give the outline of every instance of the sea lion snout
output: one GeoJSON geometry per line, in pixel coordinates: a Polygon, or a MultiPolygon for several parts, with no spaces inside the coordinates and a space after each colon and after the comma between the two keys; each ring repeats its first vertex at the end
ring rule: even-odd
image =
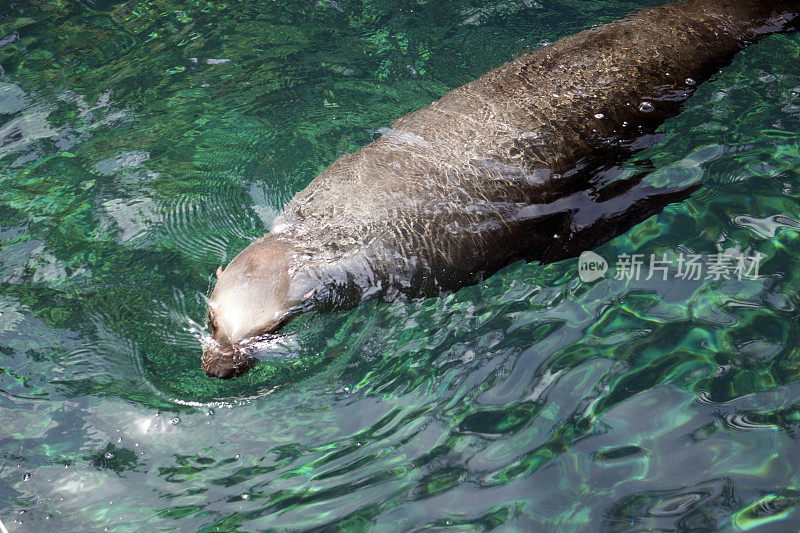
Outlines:
{"type": "Polygon", "coordinates": [[[208,323],[212,335],[204,342],[202,368],[209,375],[226,379],[235,377],[247,371],[258,360],[248,352],[251,341],[264,335],[274,333],[284,326],[296,312],[299,301],[293,294],[305,286],[290,291],[294,274],[297,269],[290,247],[273,236],[268,235],[249,246],[224,269],[217,269],[217,282],[208,302],[209,306],[208,323]]]}
{"type": "Polygon", "coordinates": [[[255,363],[257,359],[248,353],[245,348],[229,345],[224,345],[219,343],[213,339],[208,339],[204,346],[202,361],[202,368],[208,376],[224,379],[230,379],[240,375],[248,371],[255,363]]]}

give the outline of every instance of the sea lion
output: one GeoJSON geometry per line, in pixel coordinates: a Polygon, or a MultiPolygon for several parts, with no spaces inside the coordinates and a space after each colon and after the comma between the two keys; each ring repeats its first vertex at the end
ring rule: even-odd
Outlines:
{"type": "Polygon", "coordinates": [[[251,338],[275,332],[299,313],[312,309],[328,310],[353,306],[366,299],[431,296],[477,282],[517,259],[553,261],[593,248],[661,209],[666,203],[685,197],[691,190],[658,190],[639,185],[636,179],[608,182],[608,163],[653,143],[655,127],[677,112],[696,86],[730,61],[736,52],[767,34],[787,30],[800,12],[800,1],[688,0],[643,10],[621,21],[593,28],[518,57],[422,109],[399,118],[385,134],[356,153],[341,156],[293,198],[276,220],[272,232],[246,247],[219,275],[209,302],[209,323],[213,337],[205,343],[202,365],[207,374],[228,379],[247,370],[255,361],[246,348],[251,338]]]}

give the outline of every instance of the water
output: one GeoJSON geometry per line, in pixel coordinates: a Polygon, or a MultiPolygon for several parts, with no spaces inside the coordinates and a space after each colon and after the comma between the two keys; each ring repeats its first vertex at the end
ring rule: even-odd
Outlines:
{"type": "Polygon", "coordinates": [[[694,195],[595,250],[613,266],[619,254],[713,255],[724,250],[763,255],[757,279],[606,279],[582,284],[575,259],[545,266],[516,263],[481,284],[442,298],[394,304],[370,303],[352,311],[304,317],[270,350],[273,358],[234,382],[211,380],[200,371],[200,335],[213,271],[266,231],[284,203],[338,156],[366,144],[396,117],[418,108],[519,53],[654,2],[623,1],[553,2],[465,0],[452,2],[258,2],[47,0],[2,4],[0,15],[0,516],[10,531],[166,529],[244,531],[341,525],[350,529],[567,530],[721,529],[786,530],[799,526],[800,341],[797,326],[800,279],[800,36],[774,36],[744,52],[691,99],[683,113],[662,126],[663,141],[635,157],[653,184],[704,183],[694,195]]]}

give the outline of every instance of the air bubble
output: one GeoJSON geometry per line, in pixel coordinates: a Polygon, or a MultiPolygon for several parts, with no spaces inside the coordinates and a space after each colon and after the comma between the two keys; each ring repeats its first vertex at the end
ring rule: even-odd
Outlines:
{"type": "Polygon", "coordinates": [[[642,112],[648,113],[653,111],[654,110],[654,106],[651,102],[643,101],[645,102],[641,102],[639,106],[639,110],[642,112]]]}

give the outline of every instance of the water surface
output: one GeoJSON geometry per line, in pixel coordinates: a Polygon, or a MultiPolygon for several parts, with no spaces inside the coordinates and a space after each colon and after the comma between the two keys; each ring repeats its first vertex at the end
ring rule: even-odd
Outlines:
{"type": "Polygon", "coordinates": [[[200,371],[200,339],[213,271],[265,231],[286,202],[337,157],[367,144],[396,117],[426,104],[517,54],[658,2],[533,0],[251,2],[42,0],[2,3],[0,20],[0,516],[10,531],[147,530],[247,531],[341,526],[349,529],[560,530],[791,530],[800,526],[798,291],[800,284],[800,36],[774,36],[747,50],[698,91],[681,114],[659,129],[665,138],[629,165],[652,170],[646,179],[661,186],[703,181],[700,191],[595,250],[612,264],[608,278],[582,284],[575,259],[548,265],[516,263],[481,284],[445,297],[395,304],[370,303],[348,312],[303,317],[255,370],[234,382],[209,379],[200,371]],[[710,257],[721,252],[763,254],[757,279],[613,279],[615,259],[622,254],[710,257]]]}

